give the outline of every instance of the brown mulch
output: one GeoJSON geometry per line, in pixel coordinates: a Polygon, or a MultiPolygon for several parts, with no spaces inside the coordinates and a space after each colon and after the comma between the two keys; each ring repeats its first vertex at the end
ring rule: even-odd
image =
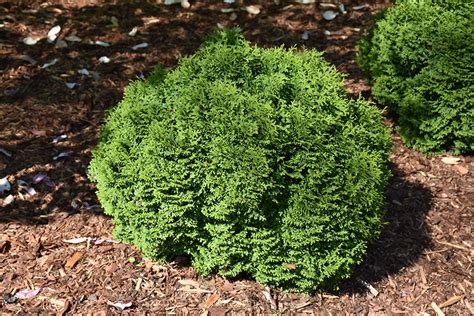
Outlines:
{"type": "MultiPolygon", "coordinates": [[[[86,171],[106,111],[120,100],[124,88],[129,81],[146,74],[158,63],[166,67],[175,66],[179,56],[192,54],[200,45],[204,35],[220,26],[239,25],[247,39],[265,47],[285,45],[312,48],[326,52],[325,57],[341,71],[347,73],[346,86],[349,94],[370,97],[370,89],[354,62],[355,44],[367,28],[374,14],[390,4],[382,0],[366,1],[367,7],[354,11],[351,6],[365,2],[344,1],[348,13],[325,22],[319,4],[275,4],[271,1],[260,1],[260,14],[252,15],[239,9],[233,13],[221,13],[222,8],[241,8],[218,1],[192,1],[189,10],[178,5],[166,6],[146,1],[103,3],[97,1],[58,1],[47,2],[25,1],[0,1],[0,179],[5,177],[13,187],[0,195],[0,314],[80,314],[103,315],[119,313],[122,306],[124,314],[281,314],[346,315],[435,314],[437,306],[447,315],[474,315],[473,244],[472,232],[474,189],[473,156],[458,156],[458,161],[442,161],[442,157],[428,157],[405,147],[394,131],[395,146],[391,159],[392,178],[387,192],[386,225],[381,238],[371,246],[366,260],[356,269],[352,278],[343,283],[340,292],[319,292],[312,295],[291,294],[263,287],[251,280],[229,280],[216,276],[202,278],[179,257],[173,263],[161,264],[143,259],[134,247],[113,241],[111,220],[101,210],[86,171]],[[57,40],[73,35],[80,37],[82,42],[67,42],[67,47],[61,48],[47,42],[45,36],[55,24],[63,28],[57,40]],[[14,294],[25,289],[37,290],[31,298],[15,299],[14,294]],[[37,44],[29,46],[21,42],[27,36],[43,38],[37,44]],[[44,172],[49,177],[34,185],[35,175],[44,172]],[[146,41],[150,47],[134,50],[130,47],[146,41]],[[110,43],[109,48],[91,44],[97,40],[110,43]],[[89,69],[90,76],[77,74],[81,68],[89,69]],[[56,58],[58,63],[46,68],[40,67],[56,58]],[[135,26],[139,29],[134,37],[126,35],[135,26]],[[80,84],[72,89],[66,87],[65,82],[80,84]],[[110,63],[99,63],[102,56],[110,58],[110,63]]],[[[394,120],[387,116],[388,125],[394,120]]]]}

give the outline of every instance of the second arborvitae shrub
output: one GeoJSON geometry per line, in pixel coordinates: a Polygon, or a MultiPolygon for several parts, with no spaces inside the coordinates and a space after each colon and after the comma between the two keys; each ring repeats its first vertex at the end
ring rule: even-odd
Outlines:
{"type": "Polygon", "coordinates": [[[474,6],[472,1],[460,0],[404,0],[398,2],[395,6],[382,13],[367,37],[360,42],[359,47],[358,61],[373,82],[373,95],[382,103],[392,108],[399,116],[399,130],[403,140],[407,145],[425,152],[435,153],[446,150],[452,150],[458,152],[469,152],[474,150],[474,6]]]}
{"type": "Polygon", "coordinates": [[[194,267],[202,274],[216,273],[232,277],[243,273],[252,275],[261,283],[302,291],[310,291],[318,287],[335,288],[340,280],[349,276],[352,267],[363,260],[369,242],[379,235],[384,194],[388,176],[387,163],[390,146],[389,135],[381,120],[381,113],[364,101],[347,99],[342,86],[342,77],[316,52],[252,47],[235,31],[215,35],[193,56],[181,59],[178,67],[167,74],[158,69],[148,80],[132,82],[128,87],[123,100],[108,116],[90,166],[90,174],[98,189],[97,193],[106,213],[113,217],[115,236],[121,240],[135,244],[145,256],[157,259],[169,259],[179,254],[190,254],[194,267]]]}

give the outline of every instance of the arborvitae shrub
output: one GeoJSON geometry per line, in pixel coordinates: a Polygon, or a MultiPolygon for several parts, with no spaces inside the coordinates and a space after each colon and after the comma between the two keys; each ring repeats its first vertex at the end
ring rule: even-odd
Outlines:
{"type": "Polygon", "coordinates": [[[458,152],[472,152],[474,148],[474,2],[464,0],[404,0],[382,13],[368,35],[359,44],[358,62],[366,72],[373,83],[373,95],[382,103],[392,108],[399,116],[399,130],[403,140],[409,146],[425,152],[435,153],[447,150],[458,152]]]}
{"type": "Polygon", "coordinates": [[[348,99],[342,87],[342,77],[317,52],[260,48],[249,45],[238,33],[229,31],[212,37],[195,55],[181,59],[178,67],[167,73],[157,69],[149,79],[131,83],[126,90],[124,99],[108,116],[90,166],[91,179],[97,183],[98,196],[107,214],[113,217],[115,237],[123,241],[135,244],[147,258],[168,260],[179,254],[189,254],[196,269],[204,275],[215,272],[225,276],[251,275],[262,283],[299,291],[310,291],[318,287],[335,288],[340,280],[349,276],[352,267],[363,260],[369,242],[378,236],[381,228],[381,212],[388,175],[387,162],[391,145],[388,132],[381,120],[381,113],[365,101],[348,99]]]}

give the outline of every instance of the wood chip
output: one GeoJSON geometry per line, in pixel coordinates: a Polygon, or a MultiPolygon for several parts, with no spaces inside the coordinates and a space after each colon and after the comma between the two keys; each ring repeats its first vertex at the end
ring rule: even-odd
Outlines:
{"type": "Polygon", "coordinates": [[[468,308],[472,315],[474,315],[474,309],[470,304],[468,301],[469,300],[464,300],[464,302],[467,308],[468,308]]]}
{"type": "Polygon", "coordinates": [[[207,300],[206,299],[205,307],[206,311],[208,309],[218,301],[220,297],[219,294],[215,293],[213,293],[213,294],[209,296],[207,300]]]}
{"type": "Polygon", "coordinates": [[[58,312],[57,311],[56,316],[61,316],[65,315],[68,311],[70,307],[70,302],[67,300],[66,299],[64,306],[61,311],[58,312]]]}
{"type": "Polygon", "coordinates": [[[433,302],[432,301],[431,306],[436,313],[437,316],[445,316],[444,312],[443,312],[435,302],[433,302]]]}
{"type": "Polygon", "coordinates": [[[155,24],[160,22],[160,19],[158,18],[144,18],[142,19],[143,21],[145,26],[152,25],[150,24],[155,24]]]}
{"type": "Polygon", "coordinates": [[[456,166],[457,171],[462,175],[465,175],[469,173],[469,169],[461,165],[457,165],[459,166],[456,166]]]}
{"type": "Polygon", "coordinates": [[[183,286],[190,286],[192,287],[199,288],[200,284],[196,281],[191,279],[181,279],[183,280],[179,280],[176,282],[183,286]]]}
{"type": "Polygon", "coordinates": [[[361,279],[357,279],[359,282],[367,288],[373,297],[375,297],[379,294],[378,290],[377,290],[370,284],[361,279]]]}
{"type": "Polygon", "coordinates": [[[431,287],[427,287],[425,288],[421,291],[420,295],[419,295],[410,303],[414,303],[420,299],[430,288],[431,287]]]}
{"type": "Polygon", "coordinates": [[[311,303],[310,301],[303,303],[296,306],[295,309],[298,310],[308,306],[312,304],[311,303]]]}
{"type": "Polygon", "coordinates": [[[420,266],[419,269],[421,279],[422,283],[426,285],[427,283],[426,275],[424,270],[422,266],[420,266]]]}
{"type": "Polygon", "coordinates": [[[271,309],[274,310],[276,307],[276,303],[273,298],[270,292],[270,288],[267,286],[265,291],[262,291],[263,294],[270,304],[271,309]]]}
{"type": "Polygon", "coordinates": [[[8,252],[11,247],[11,244],[9,240],[0,240],[0,253],[4,253],[8,252]]]}
{"type": "Polygon", "coordinates": [[[464,298],[464,295],[461,295],[457,296],[453,296],[443,303],[439,305],[439,308],[444,308],[452,305],[458,302],[464,298]]]}
{"type": "Polygon", "coordinates": [[[69,258],[65,265],[65,268],[69,268],[70,269],[74,267],[78,262],[80,260],[81,260],[84,255],[84,253],[82,252],[76,252],[69,258]]]}
{"type": "Polygon", "coordinates": [[[141,287],[141,283],[142,285],[143,280],[142,278],[138,278],[137,281],[135,288],[135,291],[138,291],[141,287]]]}
{"type": "Polygon", "coordinates": [[[234,298],[230,298],[228,299],[219,301],[218,305],[225,305],[230,303],[234,298]]]}
{"type": "Polygon", "coordinates": [[[180,291],[190,293],[212,293],[212,291],[198,288],[192,289],[180,288],[176,291],[180,291]]]}

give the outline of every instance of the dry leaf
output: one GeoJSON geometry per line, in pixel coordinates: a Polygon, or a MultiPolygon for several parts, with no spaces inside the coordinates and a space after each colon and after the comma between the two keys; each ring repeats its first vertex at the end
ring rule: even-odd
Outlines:
{"type": "Polygon", "coordinates": [[[290,263],[288,265],[287,263],[287,268],[290,270],[295,270],[296,268],[296,264],[290,263]]]}
{"type": "Polygon", "coordinates": [[[132,47],[132,50],[136,50],[144,48],[146,48],[150,45],[148,43],[144,42],[145,43],[141,43],[136,45],[132,47]]]}
{"type": "Polygon", "coordinates": [[[132,302],[125,303],[121,303],[121,302],[116,303],[109,301],[107,301],[107,305],[115,307],[120,310],[123,311],[123,310],[132,306],[132,302]]]}
{"type": "Polygon", "coordinates": [[[323,13],[323,18],[328,21],[335,19],[337,15],[337,13],[331,10],[328,10],[323,13]]]}
{"type": "Polygon", "coordinates": [[[210,296],[209,296],[207,300],[206,299],[205,307],[206,311],[208,309],[218,301],[220,297],[217,293],[215,293],[210,296]]]}
{"type": "Polygon", "coordinates": [[[135,36],[138,30],[138,29],[137,27],[133,27],[132,30],[127,34],[132,37],[135,36]]]}
{"type": "Polygon", "coordinates": [[[4,193],[4,192],[12,190],[11,189],[11,185],[7,179],[7,177],[3,177],[5,178],[0,179],[0,194],[4,193]]]}
{"type": "Polygon", "coordinates": [[[39,288],[31,290],[29,289],[25,289],[20,291],[15,294],[15,297],[19,299],[28,299],[36,297],[43,289],[42,288],[39,288]]]}
{"type": "Polygon", "coordinates": [[[254,5],[248,5],[250,6],[246,6],[245,9],[247,12],[253,15],[256,15],[260,13],[260,8],[254,5]]]}
{"type": "Polygon", "coordinates": [[[444,308],[452,305],[458,302],[464,298],[464,296],[462,295],[458,296],[453,296],[443,303],[439,305],[439,308],[444,308]]]}
{"type": "Polygon", "coordinates": [[[72,268],[76,265],[79,260],[81,260],[84,255],[84,253],[82,252],[76,252],[69,258],[65,265],[65,268],[72,268]]]}
{"type": "Polygon", "coordinates": [[[352,9],[358,11],[356,10],[361,10],[367,7],[369,5],[365,4],[363,4],[361,5],[353,6],[352,9]]]}
{"type": "Polygon", "coordinates": [[[65,39],[66,41],[73,42],[81,42],[82,40],[82,39],[75,35],[69,35],[71,36],[66,36],[65,39]]]}
{"type": "Polygon", "coordinates": [[[453,165],[458,164],[460,162],[460,158],[454,157],[443,157],[441,160],[442,162],[446,164],[453,165]]]}
{"type": "Polygon", "coordinates": [[[63,242],[67,243],[76,244],[82,243],[88,241],[89,237],[79,237],[81,238],[76,238],[67,240],[63,240],[63,242]]]}
{"type": "Polygon", "coordinates": [[[48,42],[52,43],[53,42],[55,41],[57,37],[61,30],[61,26],[57,25],[50,29],[47,35],[48,42]]]}
{"type": "Polygon", "coordinates": [[[29,56],[27,55],[20,55],[18,58],[24,61],[28,62],[33,65],[36,65],[37,63],[37,61],[29,56]]]}
{"type": "Polygon", "coordinates": [[[143,281],[143,279],[142,278],[138,278],[137,281],[135,288],[136,291],[139,291],[142,283],[143,281]]]}
{"type": "Polygon", "coordinates": [[[74,82],[65,82],[66,87],[69,89],[73,89],[77,86],[78,86],[80,85],[74,82]]]}
{"type": "Polygon", "coordinates": [[[114,16],[111,17],[111,22],[114,27],[118,27],[119,26],[119,22],[117,18],[114,16]]]}
{"type": "Polygon", "coordinates": [[[54,58],[51,62],[43,64],[41,67],[41,69],[45,69],[56,64],[59,60],[58,58],[54,58]]]}
{"type": "Polygon", "coordinates": [[[109,58],[106,56],[102,56],[97,60],[101,63],[108,63],[110,62],[110,58],[109,58]]]}
{"type": "Polygon", "coordinates": [[[25,45],[29,45],[30,46],[35,45],[38,41],[38,39],[28,36],[29,37],[23,38],[23,42],[25,45]]]}
{"type": "Polygon", "coordinates": [[[93,43],[96,45],[103,47],[108,47],[111,45],[108,43],[103,41],[97,40],[93,43]]]}
{"type": "MultiPolygon", "coordinates": [[[[33,129],[29,131],[32,132],[30,133],[37,137],[42,137],[46,136],[46,131],[33,129]]],[[[1,152],[1,148],[0,150],[1,152]]]]}
{"type": "Polygon", "coordinates": [[[55,47],[60,49],[65,48],[69,47],[68,46],[67,42],[63,40],[58,40],[55,45],[55,47]]]}

